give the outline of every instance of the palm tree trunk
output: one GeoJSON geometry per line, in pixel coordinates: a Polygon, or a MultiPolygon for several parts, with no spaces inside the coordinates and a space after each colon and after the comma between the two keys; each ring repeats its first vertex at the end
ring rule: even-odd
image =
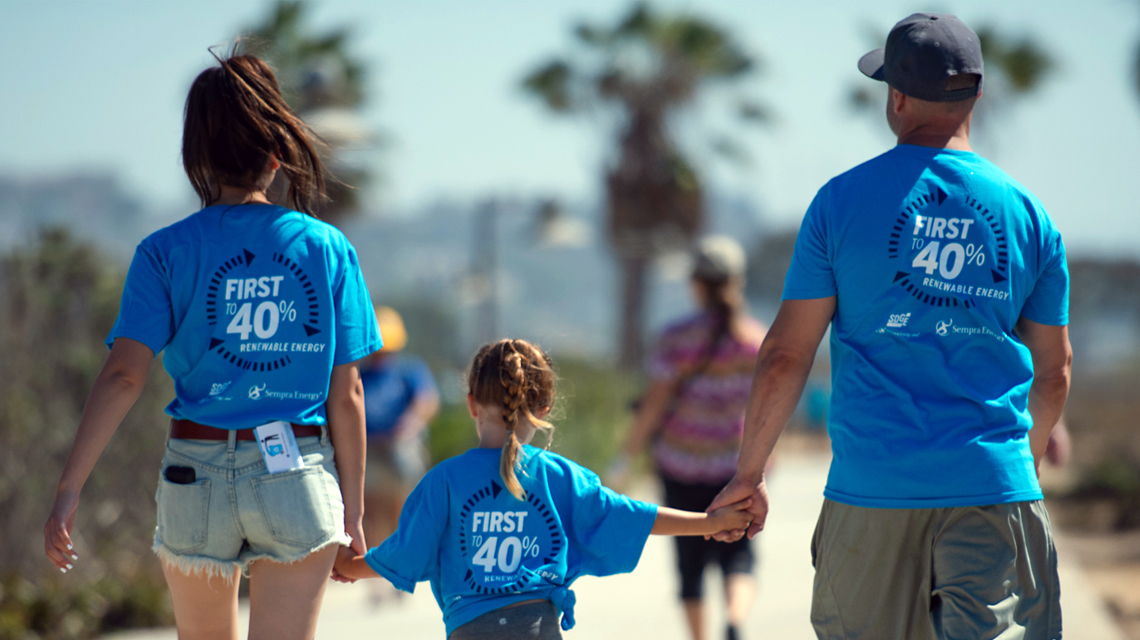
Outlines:
{"type": "Polygon", "coordinates": [[[649,270],[649,258],[644,255],[628,255],[621,257],[622,283],[620,304],[621,316],[618,340],[619,348],[619,357],[618,364],[621,369],[627,371],[635,371],[643,365],[644,347],[643,332],[647,293],[647,277],[649,270]]]}

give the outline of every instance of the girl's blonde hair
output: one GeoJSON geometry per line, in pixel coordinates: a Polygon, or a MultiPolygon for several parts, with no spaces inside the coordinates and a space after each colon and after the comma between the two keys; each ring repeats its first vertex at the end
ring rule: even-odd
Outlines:
{"type": "Polygon", "coordinates": [[[538,428],[552,429],[553,425],[536,417],[536,413],[552,407],[555,398],[554,387],[555,378],[550,357],[539,347],[523,340],[507,340],[482,346],[471,364],[467,378],[469,392],[480,405],[500,405],[509,436],[503,446],[500,467],[500,474],[507,490],[518,499],[525,500],[525,495],[514,471],[522,447],[516,434],[520,413],[538,428]]]}

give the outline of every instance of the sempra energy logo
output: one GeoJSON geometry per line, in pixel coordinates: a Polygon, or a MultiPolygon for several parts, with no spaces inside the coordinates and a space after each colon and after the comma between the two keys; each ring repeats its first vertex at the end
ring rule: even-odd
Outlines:
{"type": "Polygon", "coordinates": [[[957,326],[953,325],[953,319],[938,322],[935,327],[935,331],[938,336],[943,337],[954,335],[958,335],[970,337],[975,336],[987,336],[1002,342],[1006,339],[1005,335],[997,333],[987,327],[979,327],[957,326]]]}

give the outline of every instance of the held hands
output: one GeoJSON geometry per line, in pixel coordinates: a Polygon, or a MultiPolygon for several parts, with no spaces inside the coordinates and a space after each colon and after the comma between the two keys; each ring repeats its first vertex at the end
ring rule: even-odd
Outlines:
{"type": "Polygon", "coordinates": [[[351,583],[361,579],[381,577],[367,563],[363,554],[359,554],[352,548],[341,546],[334,562],[334,579],[340,582],[351,583]]]}
{"type": "Polygon", "coordinates": [[[769,496],[763,475],[758,482],[749,480],[737,475],[725,487],[712,502],[706,512],[712,514],[725,507],[734,505],[751,498],[750,504],[746,508],[751,518],[750,524],[728,531],[723,531],[712,536],[717,540],[724,542],[733,542],[740,539],[746,533],[751,540],[764,527],[769,507],[769,496]]]}
{"type": "Polygon", "coordinates": [[[335,560],[332,572],[331,579],[338,582],[349,584],[356,582],[358,578],[350,577],[353,573],[351,569],[353,560],[360,555],[351,547],[340,546],[338,550],[335,560]]]}
{"type": "Polygon", "coordinates": [[[363,556],[367,551],[367,546],[364,535],[362,523],[362,518],[346,518],[346,532],[353,539],[349,547],[343,546],[339,547],[334,566],[331,572],[330,579],[343,583],[352,583],[358,580],[340,570],[346,566],[344,563],[351,561],[354,557],[363,556]]]}
{"type": "Polygon", "coordinates": [[[750,497],[716,509],[707,514],[710,525],[718,532],[713,536],[720,540],[724,536],[736,536],[726,542],[730,542],[740,538],[739,532],[748,528],[752,522],[753,517],[749,510],[754,500],[750,497]]]}

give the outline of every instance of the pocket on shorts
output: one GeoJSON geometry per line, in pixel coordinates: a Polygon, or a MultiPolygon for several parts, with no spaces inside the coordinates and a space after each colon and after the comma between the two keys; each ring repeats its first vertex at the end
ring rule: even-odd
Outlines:
{"type": "Polygon", "coordinates": [[[260,476],[252,479],[252,485],[262,514],[274,539],[278,542],[307,549],[320,544],[334,535],[337,528],[333,516],[323,467],[309,466],[301,469],[260,476]]]}
{"type": "Polygon", "coordinates": [[[164,545],[172,551],[183,553],[192,553],[203,549],[207,543],[208,521],[210,493],[210,479],[206,478],[200,479],[190,484],[175,484],[160,476],[158,491],[156,496],[158,537],[164,545]]]}

